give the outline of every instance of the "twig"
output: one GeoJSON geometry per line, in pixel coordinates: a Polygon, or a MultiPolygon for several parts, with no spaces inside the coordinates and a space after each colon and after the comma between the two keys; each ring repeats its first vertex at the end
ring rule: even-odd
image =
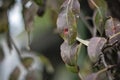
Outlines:
{"type": "Polygon", "coordinates": [[[105,68],[97,72],[97,74],[100,74],[116,66],[114,65],[110,65],[105,68]]]}
{"type": "MultiPolygon", "coordinates": [[[[104,55],[104,54],[101,55],[101,59],[103,63],[103,65],[106,67],[104,68],[108,68],[108,66],[105,60],[104,55]]],[[[113,80],[110,72],[108,70],[107,73],[109,80],[113,80]]]]}
{"type": "MultiPolygon", "coordinates": [[[[97,78],[101,73],[105,72],[110,69],[116,66],[114,65],[110,65],[105,68],[97,72],[97,74],[95,78],[93,79],[96,80],[97,80],[97,78]]],[[[111,80],[113,80],[112,78],[111,80]]]]}

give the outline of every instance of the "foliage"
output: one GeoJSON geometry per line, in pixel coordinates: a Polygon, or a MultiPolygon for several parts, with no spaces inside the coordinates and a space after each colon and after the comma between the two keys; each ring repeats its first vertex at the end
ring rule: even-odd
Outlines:
{"type": "MultiPolygon", "coordinates": [[[[59,48],[60,50],[61,57],[67,69],[68,70],[78,75],[77,79],[86,80],[119,80],[120,78],[120,69],[119,71],[120,63],[120,26],[119,15],[118,18],[113,16],[113,11],[110,5],[110,1],[106,0],[20,0],[20,2],[16,0],[1,0],[0,3],[0,18],[1,16],[0,23],[0,80],[41,80],[44,68],[45,68],[48,73],[52,73],[55,71],[54,70],[50,61],[44,56],[31,48],[32,37],[31,33],[33,29],[37,26],[39,28],[35,28],[42,32],[44,31],[38,29],[46,28],[46,26],[51,26],[51,24],[55,26],[57,26],[55,30],[56,34],[57,32],[63,40],[63,42],[59,48]],[[9,16],[9,11],[13,10],[14,5],[19,3],[21,6],[21,12],[20,10],[23,20],[24,28],[25,28],[24,38],[20,39],[18,37],[14,36],[10,33],[9,16]],[[86,4],[90,4],[89,5],[86,9],[86,4]],[[92,12],[91,16],[89,11],[93,11],[92,12]],[[43,14],[47,13],[47,17],[43,14]],[[40,27],[38,26],[42,26],[42,28],[40,27]],[[27,35],[26,37],[25,35],[26,33],[27,35]],[[84,3],[82,2],[87,1],[84,3]]],[[[67,72],[63,75],[64,70],[63,69],[62,76],[66,77],[68,75],[67,72]]],[[[42,43],[41,43],[43,48],[46,44],[42,43]]],[[[38,36],[39,36],[39,34],[35,32],[34,34],[38,36]]],[[[118,13],[117,10],[115,13],[119,14],[118,13]]],[[[61,69],[58,71],[62,71],[61,69]]],[[[50,53],[47,54],[51,55],[50,53]]]]}
{"type": "MultiPolygon", "coordinates": [[[[79,74],[80,75],[78,75],[80,79],[85,80],[95,80],[100,79],[98,80],[103,80],[102,77],[105,77],[106,80],[117,80],[120,78],[119,76],[120,72],[118,71],[119,65],[119,58],[120,42],[119,38],[120,34],[120,29],[119,31],[120,26],[118,26],[120,23],[120,21],[109,14],[108,14],[109,12],[106,1],[104,0],[89,0],[90,7],[94,10],[94,14],[92,19],[93,25],[93,27],[89,28],[91,24],[89,24],[87,20],[83,21],[89,26],[86,27],[90,30],[92,29],[93,32],[90,31],[92,35],[92,37],[87,40],[83,40],[77,36],[81,36],[81,34],[73,35],[76,31],[78,33],[76,29],[78,28],[74,28],[74,26],[76,27],[78,26],[73,24],[76,22],[77,23],[73,16],[75,16],[74,12],[71,12],[74,14],[70,15],[72,13],[68,11],[75,8],[75,9],[79,17],[81,18],[84,16],[80,16],[80,5],[78,0],[67,0],[62,4],[61,9],[61,10],[58,16],[57,23],[57,29],[59,30],[60,36],[62,33],[62,38],[64,39],[64,43],[61,46],[61,56],[65,64],[67,64],[66,68],[67,67],[70,71],[76,70],[76,68],[69,68],[68,65],[74,67],[72,66],[77,66],[78,71],[75,72],[79,74]],[[78,55],[79,51],[74,49],[75,47],[76,46],[72,47],[76,42],[77,41],[79,41],[80,44],[77,45],[85,44],[83,45],[87,46],[87,51],[88,55],[85,56],[88,56],[91,62],[91,68],[88,69],[92,69],[88,76],[86,78],[81,75],[81,68],[77,62],[80,54],[79,53],[78,55]],[[104,75],[100,76],[100,74],[105,72],[107,74],[106,76],[104,75]],[[70,40],[73,43],[69,44],[70,40]],[[73,6],[68,6],[71,4],[73,6]],[[71,19],[72,19],[74,20],[72,21],[71,19]],[[75,3],[77,4],[72,4],[75,3]],[[70,28],[73,27],[72,29],[70,28]],[[74,31],[69,31],[72,30],[74,31]],[[71,35],[70,37],[68,36],[71,35]],[[72,17],[70,18],[68,17],[72,17]],[[99,75],[99,79],[98,77],[99,75]],[[74,7],[75,6],[77,7],[74,7]],[[117,74],[119,75],[116,75],[117,74]]],[[[81,50],[81,47],[78,49],[81,50]]]]}

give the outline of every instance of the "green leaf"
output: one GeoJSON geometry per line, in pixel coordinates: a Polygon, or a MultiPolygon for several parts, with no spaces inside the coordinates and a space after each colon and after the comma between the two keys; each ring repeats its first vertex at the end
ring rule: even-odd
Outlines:
{"type": "Polygon", "coordinates": [[[96,28],[100,34],[102,36],[104,32],[104,21],[103,17],[99,12],[97,9],[94,13],[93,18],[93,23],[95,28],[96,26],[96,28]]]}
{"type": "Polygon", "coordinates": [[[91,1],[96,8],[96,9],[93,16],[93,21],[94,25],[97,29],[102,37],[104,32],[105,27],[105,23],[107,10],[106,2],[103,0],[91,0],[91,1]]]}

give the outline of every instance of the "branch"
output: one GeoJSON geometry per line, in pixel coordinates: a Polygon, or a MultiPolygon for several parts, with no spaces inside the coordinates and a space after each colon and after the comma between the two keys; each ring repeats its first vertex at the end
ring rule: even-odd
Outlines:
{"type": "MultiPolygon", "coordinates": [[[[103,52],[101,56],[101,57],[103,64],[105,67],[106,68],[108,68],[109,67],[106,62],[104,56],[103,52]]],[[[109,80],[113,80],[110,72],[108,70],[107,73],[109,80]]]]}

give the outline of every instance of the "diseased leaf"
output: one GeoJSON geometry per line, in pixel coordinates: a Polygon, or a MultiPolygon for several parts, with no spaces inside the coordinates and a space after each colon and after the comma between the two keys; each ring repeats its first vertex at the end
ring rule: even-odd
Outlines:
{"type": "Polygon", "coordinates": [[[88,55],[90,59],[92,62],[96,62],[98,59],[99,54],[100,55],[101,50],[106,42],[107,40],[105,38],[99,37],[94,37],[90,39],[87,49],[88,51],[88,55]]]}
{"type": "Polygon", "coordinates": [[[74,66],[77,64],[77,57],[78,47],[78,43],[75,42],[74,44],[70,45],[69,45],[67,41],[64,41],[61,46],[61,56],[64,62],[65,63],[69,65],[74,66]]]}
{"type": "Polygon", "coordinates": [[[66,10],[63,6],[63,8],[59,14],[57,20],[57,29],[59,33],[63,33],[64,28],[65,29],[69,29],[68,28],[66,17],[67,13],[66,15],[66,10]]]}
{"type": "Polygon", "coordinates": [[[77,26],[75,16],[71,13],[73,12],[69,12],[68,15],[68,26],[69,24],[68,29],[68,34],[66,34],[66,37],[69,43],[69,44],[73,44],[75,42],[77,34],[77,26]]]}
{"type": "Polygon", "coordinates": [[[78,16],[80,12],[80,6],[78,0],[72,1],[74,0],[69,0],[71,1],[67,0],[62,4],[61,9],[61,10],[58,16],[57,23],[57,27],[58,31],[63,39],[68,41],[68,42],[70,45],[74,43],[76,39],[77,33],[77,28],[76,19],[77,17],[75,16],[78,16]]]}
{"type": "Polygon", "coordinates": [[[110,17],[106,22],[105,24],[105,28],[106,36],[109,37],[110,37],[119,32],[120,32],[120,21],[114,18],[110,17]]]}

